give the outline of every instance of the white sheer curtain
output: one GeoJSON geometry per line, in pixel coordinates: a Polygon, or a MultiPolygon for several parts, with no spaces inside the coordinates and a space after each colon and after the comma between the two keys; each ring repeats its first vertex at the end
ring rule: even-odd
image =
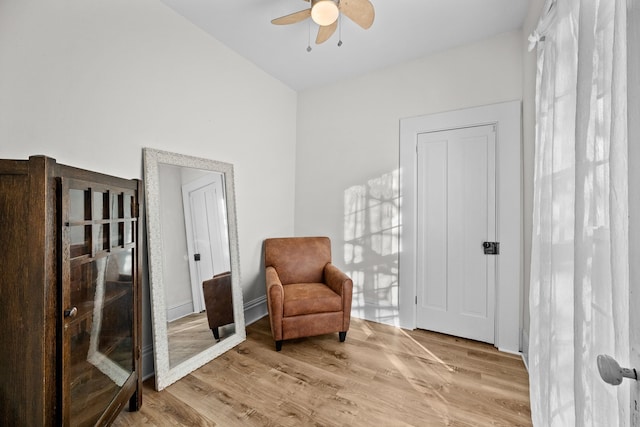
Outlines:
{"type": "Polygon", "coordinates": [[[604,383],[599,376],[596,361],[597,354],[610,354],[624,365],[629,359],[627,142],[626,77],[626,0],[548,0],[532,41],[537,41],[538,55],[536,109],[536,135],[530,309],[530,349],[529,358],[532,417],[535,426],[624,426],[629,424],[629,387],[613,387],[604,383]]]}

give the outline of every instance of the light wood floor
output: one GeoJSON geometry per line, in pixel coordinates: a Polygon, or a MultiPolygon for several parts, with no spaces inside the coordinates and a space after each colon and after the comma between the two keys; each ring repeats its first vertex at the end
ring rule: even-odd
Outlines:
{"type": "Polygon", "coordinates": [[[409,331],[353,318],[345,343],[339,343],[337,334],[285,341],[281,352],[275,351],[267,317],[247,327],[247,341],[160,392],[154,392],[152,382],[145,382],[142,409],[136,413],[123,412],[115,421],[115,426],[302,426],[531,426],[527,372],[520,357],[499,352],[490,345],[425,331],[409,331]]]}

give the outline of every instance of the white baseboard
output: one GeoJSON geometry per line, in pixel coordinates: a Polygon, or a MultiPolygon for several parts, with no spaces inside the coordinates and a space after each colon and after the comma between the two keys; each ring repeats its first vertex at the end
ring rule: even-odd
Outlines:
{"type": "Polygon", "coordinates": [[[518,356],[521,356],[522,354],[521,352],[517,351],[511,351],[513,350],[498,347],[497,349],[501,352],[518,356]]]}
{"type": "Polygon", "coordinates": [[[245,324],[249,325],[253,323],[262,318],[268,314],[267,301],[266,295],[249,301],[244,304],[244,308],[245,324]]]}
{"type": "Polygon", "coordinates": [[[367,303],[366,300],[363,306],[356,307],[355,304],[352,305],[351,316],[352,317],[396,327],[400,327],[399,311],[396,307],[379,305],[380,304],[367,303]]]}
{"type": "Polygon", "coordinates": [[[525,356],[524,354],[520,355],[522,356],[523,363],[527,372],[528,373],[529,373],[528,360],[525,356]]]}
{"type": "Polygon", "coordinates": [[[524,330],[522,330],[522,355],[523,361],[528,372],[529,348],[529,336],[528,331],[524,330]]]}
{"type": "Polygon", "coordinates": [[[167,321],[170,322],[186,316],[193,313],[193,301],[187,301],[182,303],[172,306],[167,309],[167,321]]]}

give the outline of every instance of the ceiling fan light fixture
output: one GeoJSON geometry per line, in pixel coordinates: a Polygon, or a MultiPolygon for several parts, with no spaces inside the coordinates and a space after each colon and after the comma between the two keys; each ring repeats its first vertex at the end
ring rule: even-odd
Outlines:
{"type": "Polygon", "coordinates": [[[325,26],[333,24],[337,19],[339,15],[339,10],[337,5],[334,0],[317,0],[312,2],[311,15],[312,20],[317,24],[321,26],[325,26]]]}

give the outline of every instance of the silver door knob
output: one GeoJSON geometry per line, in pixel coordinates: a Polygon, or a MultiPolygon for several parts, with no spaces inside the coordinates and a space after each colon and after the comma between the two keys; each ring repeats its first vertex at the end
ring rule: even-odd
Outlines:
{"type": "Polygon", "coordinates": [[[638,378],[636,369],[622,368],[614,358],[608,355],[598,355],[597,362],[599,373],[603,380],[609,384],[614,385],[618,385],[622,383],[623,378],[631,378],[637,380],[638,378]]]}

